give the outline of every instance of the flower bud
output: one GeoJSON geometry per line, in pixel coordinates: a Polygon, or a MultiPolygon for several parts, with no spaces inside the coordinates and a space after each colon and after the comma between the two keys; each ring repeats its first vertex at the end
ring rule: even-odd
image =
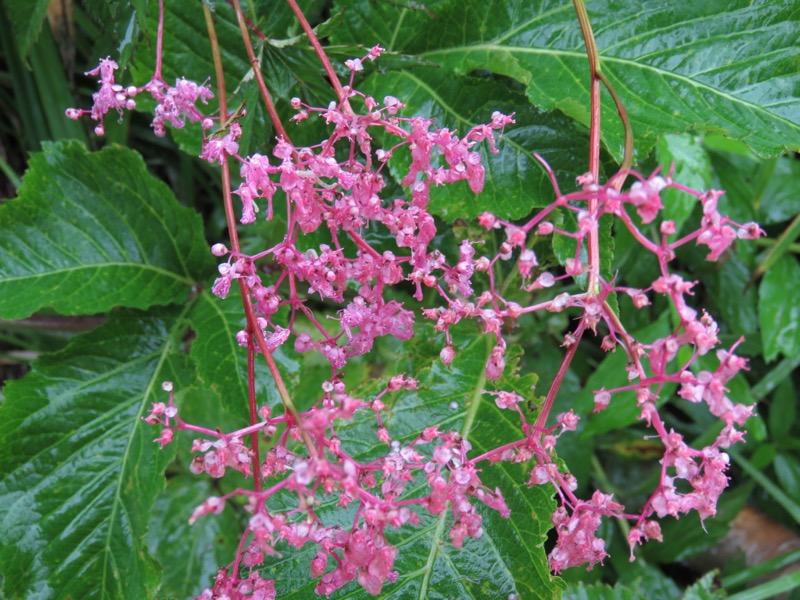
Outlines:
{"type": "Polygon", "coordinates": [[[440,351],[440,359],[444,365],[449,366],[452,362],[454,358],[455,353],[453,348],[451,345],[447,345],[440,351]]]}

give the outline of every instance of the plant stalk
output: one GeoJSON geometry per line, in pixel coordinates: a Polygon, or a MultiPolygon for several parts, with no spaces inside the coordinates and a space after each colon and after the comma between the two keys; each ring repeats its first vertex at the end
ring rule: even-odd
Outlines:
{"type": "MultiPolygon", "coordinates": [[[[258,326],[249,291],[244,280],[238,280],[250,338],[254,338],[263,355],[274,381],[285,410],[291,417],[301,434],[310,454],[316,456],[317,452],[310,435],[303,429],[300,417],[274,359],[258,326]]],[[[203,4],[204,13],[213,55],[219,100],[220,112],[220,126],[224,128],[227,118],[227,102],[224,75],[218,41],[212,15],[207,5],[203,4]]],[[[230,167],[228,157],[223,153],[221,160],[222,188],[226,219],[233,253],[241,254],[231,192],[230,167]]]]}

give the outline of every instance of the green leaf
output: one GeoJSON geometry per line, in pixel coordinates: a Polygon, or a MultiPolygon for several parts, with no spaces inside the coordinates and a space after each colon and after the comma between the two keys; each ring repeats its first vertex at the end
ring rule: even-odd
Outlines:
{"type": "Polygon", "coordinates": [[[775,458],[774,463],[775,472],[778,481],[787,494],[791,497],[800,498],[800,461],[793,455],[783,453],[779,453],[775,458]]]}
{"type": "Polygon", "coordinates": [[[763,225],[768,225],[785,221],[790,219],[800,212],[800,164],[794,157],[784,156],[773,160],[769,167],[769,176],[765,183],[762,194],[756,199],[757,215],[758,222],[763,225]]]}
{"type": "MultiPolygon", "coordinates": [[[[640,157],[647,155],[660,136],[690,129],[723,132],[731,138],[745,141],[756,153],[773,156],[800,146],[800,97],[797,92],[795,40],[800,36],[800,18],[791,3],[716,0],[678,5],[651,0],[599,0],[586,3],[600,53],[601,68],[626,105],[640,157]]],[[[546,110],[558,109],[587,126],[590,118],[589,73],[583,41],[572,4],[561,1],[495,0],[480,3],[455,1],[431,3],[429,11],[415,11],[362,0],[339,2],[349,9],[345,16],[349,26],[341,32],[339,40],[362,42],[368,31],[396,51],[414,53],[463,75],[483,68],[521,81],[532,103],[546,110]]],[[[619,162],[622,153],[623,131],[609,95],[604,93],[602,116],[604,145],[619,162]]]]}
{"type": "Polygon", "coordinates": [[[182,598],[198,596],[204,588],[209,586],[220,566],[227,564],[235,554],[239,540],[240,523],[232,511],[226,511],[213,518],[200,519],[193,525],[189,525],[188,519],[194,509],[210,496],[218,494],[210,479],[184,476],[175,476],[168,479],[166,488],[158,498],[153,508],[147,541],[151,554],[166,565],[159,593],[160,598],[182,598]]]}
{"type": "Polygon", "coordinates": [[[591,585],[581,582],[567,588],[563,596],[563,600],[634,600],[647,597],[658,598],[676,598],[680,592],[674,582],[661,572],[658,568],[648,565],[642,561],[630,564],[636,574],[635,578],[627,578],[620,577],[620,582],[613,587],[599,583],[591,585]],[[630,581],[630,583],[621,583],[624,581],[630,581]]]}
{"type": "Polygon", "coordinates": [[[6,319],[24,318],[47,306],[62,314],[78,315],[105,312],[116,306],[143,308],[185,300],[209,262],[199,217],[190,210],[180,207],[165,185],[148,174],[140,155],[126,149],[111,146],[93,155],[78,143],[47,144],[44,151],[33,155],[18,198],[0,205],[0,315],[6,319]]]}
{"type": "Polygon", "coordinates": [[[758,309],[762,336],[764,358],[768,363],[780,354],[787,356],[793,356],[800,352],[800,305],[796,302],[800,294],[800,267],[792,256],[783,256],[765,275],[760,284],[758,309]]]}
{"type": "Polygon", "coordinates": [[[712,571],[704,575],[686,590],[680,600],[716,600],[728,597],[724,590],[719,590],[717,581],[718,572],[712,571]]]}
{"type": "Polygon", "coordinates": [[[159,581],[159,569],[149,554],[144,540],[152,505],[164,485],[163,470],[173,453],[169,450],[161,451],[153,442],[158,430],[140,421],[153,402],[167,399],[160,386],[163,380],[174,380],[177,391],[191,381],[192,373],[180,349],[185,327],[183,309],[162,309],[149,316],[132,312],[119,312],[101,328],[74,339],[64,351],[42,357],[26,378],[6,384],[6,401],[0,408],[0,561],[5,592],[13,598],[153,598],[159,581]]]}
{"type": "Polygon", "coordinates": [[[775,392],[772,403],[769,406],[768,418],[769,432],[771,437],[778,442],[790,440],[792,427],[797,421],[797,398],[796,389],[790,376],[783,379],[775,392]]]}
{"type": "Polygon", "coordinates": [[[247,416],[248,385],[247,380],[247,350],[236,343],[236,333],[245,327],[245,318],[238,291],[238,286],[234,284],[231,289],[231,293],[226,300],[222,300],[206,291],[199,296],[189,315],[189,319],[197,337],[192,344],[191,355],[197,366],[199,378],[205,388],[218,396],[226,408],[234,414],[247,416]]]}
{"type": "Polygon", "coordinates": [[[5,8],[14,30],[14,35],[20,56],[25,59],[41,31],[51,0],[31,0],[23,2],[4,2],[5,8]]]}
{"type": "Polygon", "coordinates": [[[757,295],[755,289],[748,286],[751,274],[750,269],[734,254],[706,275],[704,281],[711,300],[717,309],[713,310],[711,303],[707,303],[706,307],[711,314],[722,318],[722,322],[726,323],[733,334],[748,336],[757,332],[758,326],[757,295]]]}
{"type": "Polygon", "coordinates": [[[634,600],[639,597],[640,590],[629,587],[624,585],[618,584],[613,587],[600,583],[588,585],[582,582],[576,584],[569,587],[564,593],[562,597],[565,600],[634,600]]]}

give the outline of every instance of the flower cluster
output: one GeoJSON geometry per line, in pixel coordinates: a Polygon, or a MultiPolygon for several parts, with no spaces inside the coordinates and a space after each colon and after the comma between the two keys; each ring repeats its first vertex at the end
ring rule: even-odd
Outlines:
{"type": "MultiPolygon", "coordinates": [[[[323,385],[324,401],[301,415],[301,425],[290,423],[258,468],[264,482],[271,484],[261,491],[247,492],[247,510],[252,514],[242,541],[250,540],[233,564],[221,570],[213,587],[203,592],[198,598],[221,598],[235,590],[239,597],[275,597],[272,582],[262,581],[254,569],[248,578],[237,579],[240,566],[253,568],[263,563],[265,555],[275,555],[280,541],[296,549],[312,543],[317,549],[310,567],[312,576],[320,578],[316,592],[328,595],[355,579],[371,594],[379,595],[385,582],[397,579],[394,563],[398,550],[386,540],[386,530],[419,523],[421,510],[437,516],[449,510],[454,522],[449,535],[455,547],[462,547],[466,538],[483,536],[482,515],[476,510],[475,499],[507,518],[510,513],[500,490],[483,485],[476,462],[468,457],[471,445],[457,433],[442,432],[431,426],[405,446],[389,438],[380,416],[386,394],[416,388],[416,380],[396,375],[370,403],[349,396],[340,380],[323,385]],[[389,453],[373,460],[359,461],[347,454],[338,442],[326,435],[343,418],[350,419],[357,410],[373,412],[378,422],[378,439],[388,445],[389,453]],[[334,498],[341,509],[356,503],[356,516],[352,528],[326,525],[318,513],[316,498],[334,498]],[[298,436],[300,427],[311,433],[317,445],[313,457],[289,449],[287,441],[298,436]],[[282,492],[296,495],[297,508],[282,513],[270,508],[270,504],[282,492]],[[408,483],[424,484],[426,492],[414,498],[403,497],[408,483]]],[[[194,441],[191,471],[221,477],[227,465],[249,475],[252,453],[238,441],[256,432],[271,436],[288,421],[285,416],[273,417],[268,406],[259,410],[262,421],[228,435],[183,422],[175,405],[171,381],[163,385],[170,398],[169,403],[154,403],[145,421],[162,427],[162,435],[156,441],[163,444],[172,441],[174,431],[189,431],[204,436],[194,441]]],[[[193,510],[190,524],[205,515],[222,513],[229,498],[242,492],[238,490],[223,496],[211,496],[193,510]]]]}
{"type": "Polygon", "coordinates": [[[155,115],[152,125],[155,134],[161,138],[166,134],[165,123],[169,123],[176,128],[184,128],[187,117],[191,123],[203,120],[205,129],[212,127],[212,121],[204,116],[196,106],[198,100],[205,104],[214,95],[206,85],[199,85],[183,78],[177,79],[174,86],[168,86],[158,74],[142,87],[131,86],[125,87],[115,81],[115,72],[120,66],[108,57],[101,60],[98,67],[85,73],[86,75],[99,76],[100,90],[93,94],[93,105],[91,109],[67,108],[66,116],[75,121],[88,114],[97,124],[94,130],[96,135],[101,136],[105,134],[104,118],[109,111],[116,110],[121,118],[125,110],[133,110],[136,106],[135,96],[144,91],[148,92],[156,102],[155,115]]]}
{"type": "MultiPolygon", "coordinates": [[[[515,118],[496,112],[484,123],[461,133],[421,117],[403,117],[404,104],[393,95],[377,99],[353,89],[354,75],[384,51],[376,45],[365,57],[346,61],[352,75],[340,98],[323,108],[293,98],[296,123],[317,117],[329,126],[330,135],[315,146],[296,145],[286,136],[277,137],[271,154],[239,155],[240,126],[234,120],[205,136],[201,158],[211,163],[239,162],[240,184],[225,192],[239,197],[241,224],[252,224],[263,209],[267,221],[276,217],[275,196],[286,199],[285,234],[279,242],[253,255],[215,243],[210,252],[221,260],[212,292],[223,300],[237,282],[255,314],[236,337],[238,343],[269,360],[278,348],[320,353],[331,369],[313,406],[300,413],[285,397],[283,415],[264,405],[248,426],[229,433],[189,424],[180,417],[168,382],[169,403],[155,403],[145,422],[162,427],[155,441],[164,447],[182,430],[195,435],[191,472],[220,478],[231,468],[255,479],[254,488],[207,498],[192,514],[191,521],[223,511],[232,496],[244,496],[249,517],[236,557],[198,598],[275,598],[275,582],[262,579],[257,567],[282,547],[315,547],[310,569],[318,593],[328,595],[354,581],[375,596],[398,577],[395,564],[399,549],[389,541],[392,531],[419,523],[427,515],[448,515],[450,542],[458,548],[483,534],[482,503],[506,518],[511,514],[501,491],[483,484],[482,469],[498,462],[524,463],[529,469],[528,485],[551,485],[560,504],[551,517],[558,538],[549,560],[554,572],[578,565],[594,565],[606,557],[605,543],[596,535],[603,516],[633,520],[629,544],[662,537],[654,518],[697,512],[702,519],[714,515],[718,496],[727,484],[728,447],[743,438],[742,428],[753,408],[735,403],[725,386],[747,363],[731,350],[719,350],[718,327],[711,316],[691,308],[692,283],[669,270],[677,249],[692,242],[709,247],[708,260],[716,260],[738,239],[752,239],[762,233],[755,224],[737,224],[718,212],[719,191],[697,192],[674,182],[671,174],[633,175],[634,183],[624,191],[617,176],[603,184],[588,174],[578,178],[578,191],[562,193],[550,168],[542,161],[554,187],[554,201],[520,223],[486,212],[477,219],[485,239],[464,239],[449,253],[436,248],[437,222],[429,210],[432,191],[440,185],[462,185],[479,194],[487,177],[481,152],[497,152],[497,139],[515,118]],[[641,422],[664,444],[659,485],[638,513],[630,514],[609,495],[596,490],[589,501],[576,497],[578,482],[557,460],[555,448],[560,436],[577,428],[579,417],[571,410],[547,421],[561,382],[557,377],[533,423],[528,420],[522,395],[502,386],[508,360],[507,333],[524,314],[568,312],[575,323],[563,334],[563,373],[586,335],[598,336],[602,350],[626,353],[628,385],[595,392],[595,412],[610,409],[621,392],[634,392],[641,422]],[[398,288],[407,288],[442,341],[441,362],[449,367],[460,350],[452,331],[461,322],[473,320],[492,343],[485,363],[486,395],[499,410],[514,412],[520,423],[499,446],[476,456],[467,437],[432,422],[415,435],[395,439],[386,410],[419,388],[418,381],[401,373],[391,377],[383,390],[367,401],[350,394],[342,379],[348,362],[371,351],[379,337],[412,338],[417,315],[398,288]],[[598,227],[601,219],[615,219],[659,265],[660,276],[645,289],[627,287],[600,270],[598,227]],[[718,437],[704,449],[693,449],[664,424],[659,408],[666,383],[677,384],[682,401],[704,404],[725,425],[718,437]],[[658,294],[671,304],[680,322],[669,335],[648,343],[635,339],[626,329],[610,298],[628,296],[635,310],[647,307],[658,294]],[[678,238],[675,223],[660,217],[667,188],[695,196],[703,212],[699,228],[678,238]],[[347,421],[374,419],[376,453],[353,454],[338,435],[347,421]],[[570,240],[576,251],[557,266],[541,266],[539,253],[555,236],[570,240]],[[352,525],[331,524],[325,517],[324,505],[352,511],[352,525]],[[715,350],[718,366],[714,371],[693,369],[694,360],[715,350]],[[516,301],[498,282],[511,272],[517,278],[516,301]],[[315,308],[321,301],[338,309],[335,318],[323,321],[315,308]],[[327,233],[327,242],[305,247],[306,235],[327,233]],[[580,282],[582,291],[567,291],[558,282],[580,282]],[[260,456],[254,439],[267,440],[269,451],[260,456]],[[388,195],[392,178],[406,191],[388,195]],[[391,249],[374,242],[391,239],[391,249]]],[[[157,73],[142,89],[115,84],[116,63],[107,58],[89,74],[101,77],[92,110],[68,109],[70,119],[90,114],[102,136],[105,114],[133,109],[137,93],[148,91],[156,101],[154,132],[202,120],[206,132],[214,126],[195,106],[212,98],[209,88],[182,79],[168,87],[157,73]]]]}

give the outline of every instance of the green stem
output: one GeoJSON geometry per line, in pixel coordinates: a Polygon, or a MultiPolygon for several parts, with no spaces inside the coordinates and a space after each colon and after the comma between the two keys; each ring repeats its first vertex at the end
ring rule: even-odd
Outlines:
{"type": "MultiPolygon", "coordinates": [[[[762,247],[766,248],[770,248],[774,246],[781,241],[780,239],[772,238],[768,238],[760,238],[753,240],[756,245],[762,247]]],[[[792,243],[785,246],[785,250],[796,254],[800,254],[800,243],[792,243]]]]}
{"type": "Polygon", "coordinates": [[[22,184],[22,180],[14,171],[8,163],[3,157],[0,157],[0,171],[8,178],[12,185],[15,190],[19,190],[19,189],[22,184]]]}
{"type": "MultiPolygon", "coordinates": [[[[574,5],[585,43],[590,71],[591,111],[589,161],[589,169],[595,183],[599,182],[599,167],[601,120],[600,83],[599,72],[600,68],[598,51],[586,8],[583,0],[574,0],[574,5]]],[[[599,290],[599,271],[600,267],[599,244],[599,229],[595,227],[589,231],[587,246],[589,261],[589,268],[587,284],[587,293],[596,295],[599,290]]],[[[597,215],[597,199],[593,198],[588,200],[588,210],[590,214],[597,215]]]]}

